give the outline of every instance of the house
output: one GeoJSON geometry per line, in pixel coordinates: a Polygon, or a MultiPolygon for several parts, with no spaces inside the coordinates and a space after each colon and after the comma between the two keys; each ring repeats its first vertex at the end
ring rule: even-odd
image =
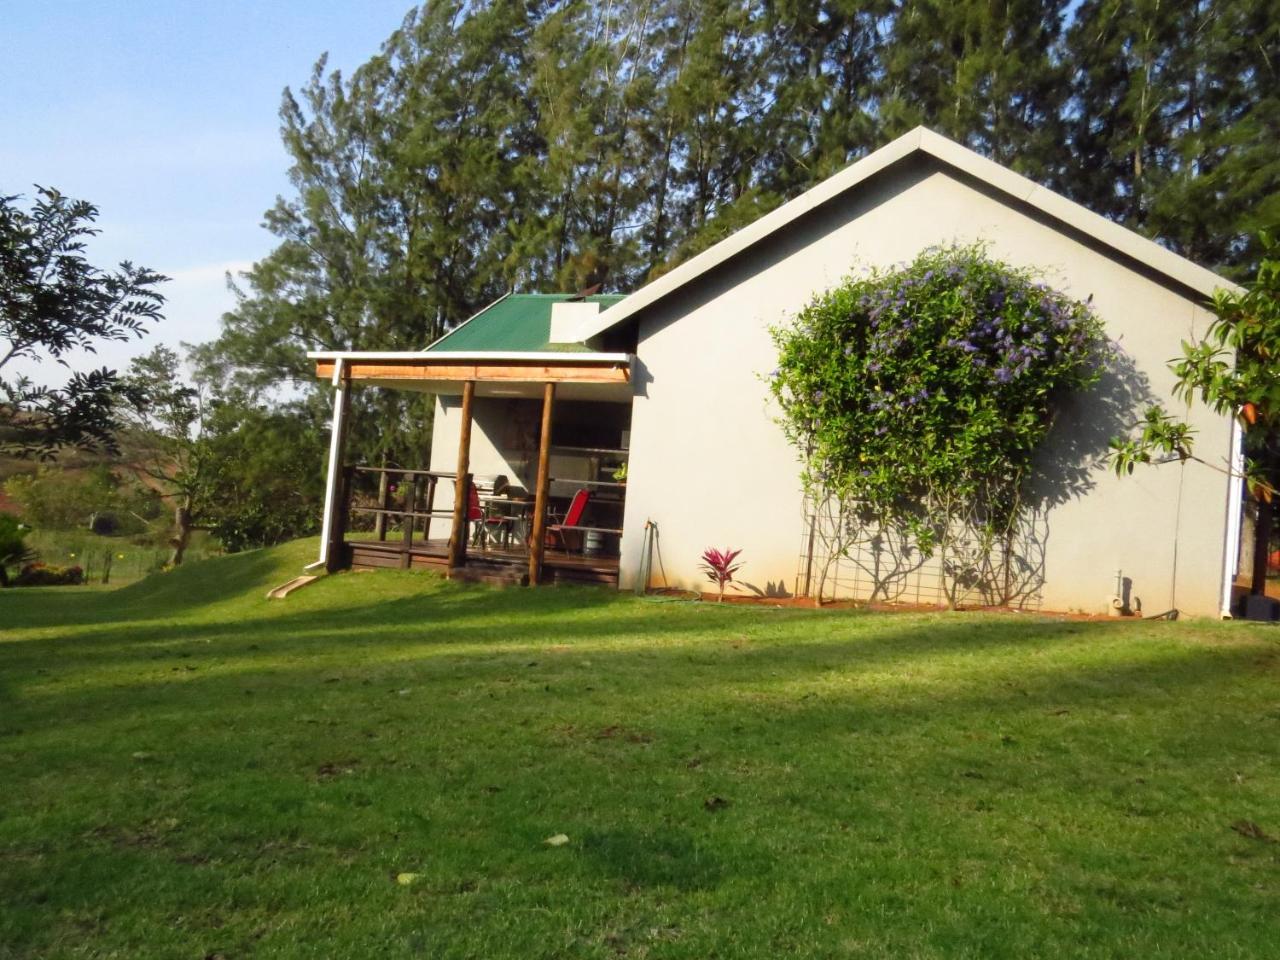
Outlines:
{"type": "MultiPolygon", "coordinates": [[[[1120,601],[1150,614],[1175,608],[1198,616],[1226,613],[1240,548],[1241,486],[1220,469],[1194,462],[1163,464],[1117,479],[1105,465],[1106,440],[1131,426],[1146,401],[1170,398],[1174,379],[1167,365],[1184,339],[1201,336],[1212,319],[1205,300],[1226,282],[1212,273],[935,133],[919,127],[626,297],[512,295],[490,306],[423,351],[385,353],[315,352],[318,374],[337,386],[324,559],[330,566],[428,563],[450,569],[517,570],[522,580],[597,578],[629,588],[638,581],[696,588],[705,582],[698,559],[707,546],[742,548],[744,588],[779,595],[812,592],[814,563],[823,561],[800,485],[798,460],[775,420],[765,380],[777,363],[769,328],[789,321],[812,297],[854,272],[906,262],[929,246],[982,241],[994,258],[1041,271],[1055,288],[1091,303],[1128,359],[1054,425],[1049,462],[1072,460],[1070,494],[1045,500],[1019,544],[1017,603],[1029,608],[1105,613],[1120,601]],[[431,469],[372,490],[375,468],[362,481],[377,524],[414,512],[423,525],[404,539],[348,534],[344,498],[358,479],[340,469],[344,405],[351,388],[427,390],[437,396],[431,469]],[[467,526],[474,499],[454,502],[458,474],[474,477],[487,522],[467,526]],[[581,489],[588,503],[566,543],[555,512],[581,489]],[[415,486],[409,508],[398,501],[404,482],[415,486]],[[519,493],[502,493],[503,479],[519,493]]],[[[886,575],[883,541],[874,536],[834,563],[834,594],[927,603],[939,599],[937,560],[896,554],[886,575]]],[[[1232,420],[1198,405],[1189,411],[1199,454],[1224,466],[1241,461],[1241,433],[1232,420]]]]}

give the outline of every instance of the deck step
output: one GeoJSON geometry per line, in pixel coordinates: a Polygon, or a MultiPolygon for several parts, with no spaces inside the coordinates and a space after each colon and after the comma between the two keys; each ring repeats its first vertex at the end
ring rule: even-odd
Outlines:
{"type": "Polygon", "coordinates": [[[578,584],[601,584],[616,585],[618,581],[618,570],[602,570],[586,568],[546,566],[543,570],[543,581],[551,583],[578,584]]]}
{"type": "Polygon", "coordinates": [[[448,579],[502,586],[525,586],[528,582],[528,573],[513,565],[480,563],[469,561],[466,566],[449,570],[447,573],[448,579]]]}

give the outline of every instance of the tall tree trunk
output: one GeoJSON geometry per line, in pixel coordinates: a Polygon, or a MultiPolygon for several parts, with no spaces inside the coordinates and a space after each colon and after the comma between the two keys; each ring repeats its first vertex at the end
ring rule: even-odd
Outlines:
{"type": "Polygon", "coordinates": [[[190,499],[188,498],[180,502],[175,509],[174,524],[174,535],[169,542],[172,548],[169,564],[175,567],[181,565],[192,532],[191,509],[190,499]]]}

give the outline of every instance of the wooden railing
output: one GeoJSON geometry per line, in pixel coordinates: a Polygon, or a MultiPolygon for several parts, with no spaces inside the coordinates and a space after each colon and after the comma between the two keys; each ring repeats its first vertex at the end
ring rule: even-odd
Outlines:
{"type": "MultiPolygon", "coordinates": [[[[348,465],[343,469],[338,510],[330,532],[329,555],[332,569],[346,568],[350,563],[350,551],[344,540],[355,515],[373,517],[372,532],[378,542],[387,542],[392,527],[398,527],[400,567],[407,569],[412,565],[412,553],[421,522],[421,543],[431,538],[431,521],[444,522],[451,542],[458,541],[448,554],[452,566],[465,562],[469,525],[465,520],[457,531],[458,511],[452,506],[448,509],[436,509],[436,492],[442,480],[453,488],[455,501],[465,504],[468,499],[467,490],[476,480],[470,472],[464,476],[465,483],[459,493],[456,473],[416,469],[348,465]],[[372,506],[353,502],[359,485],[369,490],[369,483],[357,484],[359,477],[377,477],[377,492],[372,506]]],[[[541,525],[534,523],[536,511],[531,497],[528,508],[525,542],[532,554],[535,541],[531,532],[540,526],[543,531],[559,523],[563,516],[563,507],[557,512],[548,507],[541,525]]],[[[548,486],[561,485],[625,494],[626,483],[548,477],[548,486]]],[[[573,535],[594,533],[610,536],[621,536],[621,527],[582,524],[572,528],[573,535]]],[[[562,504],[566,497],[556,497],[562,504]]]]}
{"type": "MultiPolygon", "coordinates": [[[[386,542],[388,518],[398,518],[401,538],[401,566],[407,569],[411,564],[411,553],[418,521],[423,519],[423,538],[428,539],[431,519],[452,519],[453,510],[434,510],[436,490],[441,479],[456,484],[456,473],[389,467],[348,466],[344,467],[339,511],[331,530],[330,556],[341,566],[347,565],[345,536],[352,514],[372,515],[374,519],[374,534],[378,541],[386,542]],[[352,504],[355,487],[355,477],[360,474],[378,476],[378,491],[374,507],[352,504]],[[408,487],[403,492],[403,506],[393,506],[392,478],[408,487]]],[[[465,481],[472,482],[469,474],[465,481]]]]}

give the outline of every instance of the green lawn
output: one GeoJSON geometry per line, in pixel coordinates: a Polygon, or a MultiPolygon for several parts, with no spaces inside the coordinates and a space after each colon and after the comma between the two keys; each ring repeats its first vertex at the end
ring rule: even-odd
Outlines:
{"type": "Polygon", "coordinates": [[[408,572],[330,577],[279,603],[262,597],[313,554],[311,542],[207,561],[114,591],[61,588],[0,593],[0,957],[492,957],[1276,957],[1280,943],[1280,635],[1265,626],[1210,623],[1090,623],[998,615],[870,615],[642,600],[597,589],[491,590],[408,572]]]}

